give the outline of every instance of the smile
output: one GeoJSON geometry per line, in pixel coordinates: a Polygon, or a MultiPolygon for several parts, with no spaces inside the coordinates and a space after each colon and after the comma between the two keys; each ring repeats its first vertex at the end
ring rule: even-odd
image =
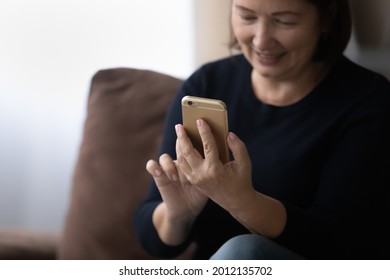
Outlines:
{"type": "Polygon", "coordinates": [[[277,64],[285,54],[284,52],[282,53],[274,53],[260,52],[256,52],[255,50],[255,57],[258,62],[263,65],[267,66],[271,66],[277,64]]]}

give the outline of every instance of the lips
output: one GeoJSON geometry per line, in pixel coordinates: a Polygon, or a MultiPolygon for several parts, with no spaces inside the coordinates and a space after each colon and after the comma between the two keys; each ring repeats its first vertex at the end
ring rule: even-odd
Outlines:
{"type": "Polygon", "coordinates": [[[254,51],[256,59],[260,64],[267,66],[271,66],[277,64],[285,54],[285,52],[279,53],[260,52],[254,51]]]}

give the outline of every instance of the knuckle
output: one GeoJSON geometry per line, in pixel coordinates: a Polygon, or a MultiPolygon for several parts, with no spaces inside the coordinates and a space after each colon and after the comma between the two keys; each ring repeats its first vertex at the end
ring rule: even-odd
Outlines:
{"type": "Polygon", "coordinates": [[[188,158],[191,154],[192,150],[187,148],[186,148],[182,150],[182,155],[184,158],[188,158]]]}
{"type": "Polygon", "coordinates": [[[215,147],[216,146],[214,141],[210,141],[210,139],[204,139],[203,143],[204,149],[205,152],[209,152],[213,150],[215,147]]]}
{"type": "Polygon", "coordinates": [[[186,176],[188,180],[189,181],[194,185],[199,186],[212,185],[221,180],[221,170],[218,169],[213,166],[208,166],[207,168],[202,170],[202,172],[199,172],[199,170],[194,170],[188,174],[186,176]]]}
{"type": "Polygon", "coordinates": [[[220,172],[214,168],[211,168],[207,170],[206,176],[212,181],[217,181],[220,177],[220,172]]]}
{"type": "Polygon", "coordinates": [[[187,180],[193,185],[197,186],[202,185],[202,181],[200,177],[193,173],[192,174],[188,174],[187,176],[187,180]]]}

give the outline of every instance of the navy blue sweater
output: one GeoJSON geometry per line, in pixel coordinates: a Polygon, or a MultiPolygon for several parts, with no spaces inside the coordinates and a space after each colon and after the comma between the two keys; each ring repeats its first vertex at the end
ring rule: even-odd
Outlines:
{"type": "MultiPolygon", "coordinates": [[[[251,157],[253,168],[253,184],[257,191],[280,200],[287,209],[287,224],[282,234],[273,240],[308,259],[375,259],[390,258],[390,100],[390,83],[383,77],[359,66],[342,57],[323,81],[306,97],[292,105],[280,107],[264,104],[256,98],[251,86],[251,66],[241,54],[205,65],[197,71],[184,83],[174,99],[167,116],[164,137],[160,153],[168,153],[175,159],[175,138],[174,125],[182,122],[180,101],[183,96],[190,95],[221,99],[227,104],[230,130],[237,134],[245,143],[251,157]]],[[[169,258],[177,255],[192,241],[199,245],[195,258],[206,259],[231,237],[249,232],[222,208],[210,201],[197,220],[191,234],[185,243],[178,247],[167,246],[161,242],[152,223],[152,213],[161,200],[161,195],[152,181],[149,194],[137,213],[135,228],[141,242],[148,251],[160,258],[169,258]]]]}

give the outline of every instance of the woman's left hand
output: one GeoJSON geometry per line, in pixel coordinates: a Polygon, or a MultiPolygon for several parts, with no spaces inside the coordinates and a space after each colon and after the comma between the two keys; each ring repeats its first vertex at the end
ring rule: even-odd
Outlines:
{"type": "Polygon", "coordinates": [[[224,164],[220,161],[215,139],[209,126],[204,120],[197,120],[198,129],[203,143],[205,159],[193,146],[182,125],[176,125],[178,148],[182,151],[178,159],[178,166],[189,181],[202,192],[216,203],[228,211],[232,213],[239,211],[254,202],[256,196],[256,192],[252,186],[251,163],[245,144],[234,134],[230,132],[227,138],[228,145],[233,155],[234,160],[224,164]]]}

